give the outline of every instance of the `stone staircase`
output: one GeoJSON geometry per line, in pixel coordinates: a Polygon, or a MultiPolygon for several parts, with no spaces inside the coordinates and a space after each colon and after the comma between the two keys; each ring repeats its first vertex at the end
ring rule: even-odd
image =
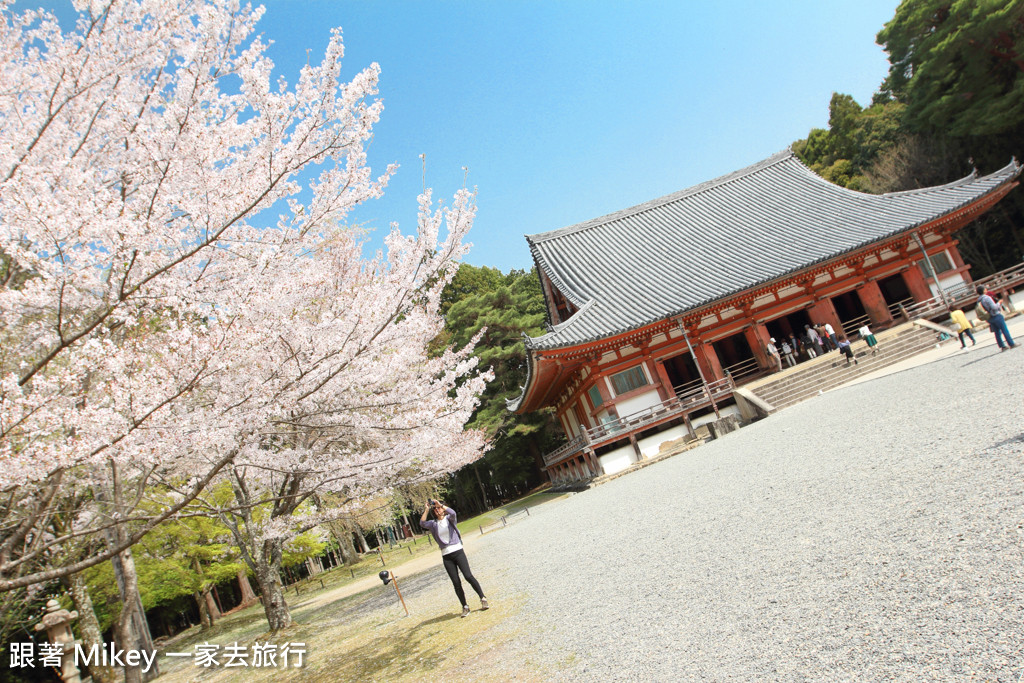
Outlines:
{"type": "MultiPolygon", "coordinates": [[[[947,329],[933,324],[908,322],[875,335],[878,340],[877,353],[872,353],[865,342],[859,339],[853,342],[856,364],[852,361],[847,365],[845,355],[834,351],[743,386],[775,410],[779,410],[846,383],[856,378],[901,361],[942,343],[950,343],[949,339],[939,342],[939,329],[947,329]]],[[[951,343],[958,343],[954,334],[951,343]]]]}

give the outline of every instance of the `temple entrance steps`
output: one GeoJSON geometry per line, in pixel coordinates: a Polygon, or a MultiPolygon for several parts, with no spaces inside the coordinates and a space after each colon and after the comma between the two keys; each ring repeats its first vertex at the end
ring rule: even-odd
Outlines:
{"type": "MultiPolygon", "coordinates": [[[[807,399],[817,394],[840,386],[856,378],[901,361],[949,340],[939,341],[940,329],[947,328],[934,324],[927,326],[908,322],[875,335],[878,340],[877,353],[872,352],[863,340],[854,341],[852,346],[857,363],[846,364],[846,357],[837,350],[771,375],[746,384],[743,388],[749,390],[776,411],[807,399]]],[[[958,343],[954,335],[952,343],[958,343]]]]}

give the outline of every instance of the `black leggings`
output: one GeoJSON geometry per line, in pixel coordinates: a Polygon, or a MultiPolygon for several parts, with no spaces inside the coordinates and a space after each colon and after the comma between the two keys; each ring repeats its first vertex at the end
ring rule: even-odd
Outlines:
{"type": "Polygon", "coordinates": [[[452,582],[456,594],[460,601],[460,605],[466,606],[467,604],[465,595],[459,575],[459,569],[480,598],[484,597],[484,593],[478,582],[472,574],[469,567],[468,559],[463,549],[460,549],[452,553],[446,554],[442,556],[444,566],[452,582]]]}

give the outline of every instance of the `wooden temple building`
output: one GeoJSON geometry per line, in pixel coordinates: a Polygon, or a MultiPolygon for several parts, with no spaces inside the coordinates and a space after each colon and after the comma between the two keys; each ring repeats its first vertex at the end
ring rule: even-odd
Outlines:
{"type": "Polygon", "coordinates": [[[972,282],[953,234],[988,210],[1016,186],[1020,168],[1016,161],[988,176],[974,174],[947,185],[875,196],[838,187],[817,176],[788,149],[749,167],[668,196],[566,228],[527,236],[541,281],[550,320],[547,334],[526,340],[528,377],[520,397],[508,404],[518,414],[553,406],[568,442],[544,458],[546,475],[555,482],[613,473],[658,452],[658,447],[729,410],[736,386],[769,370],[768,339],[803,333],[805,324],[830,323],[835,330],[851,332],[866,321],[875,331],[891,325],[905,307],[934,298],[941,289],[972,282]]]}

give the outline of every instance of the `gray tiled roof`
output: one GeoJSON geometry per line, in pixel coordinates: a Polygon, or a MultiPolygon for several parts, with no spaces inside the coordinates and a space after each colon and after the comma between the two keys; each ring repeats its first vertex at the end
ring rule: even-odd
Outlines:
{"type": "Polygon", "coordinates": [[[622,333],[695,308],[920,225],[969,204],[1016,177],[1021,167],[1015,162],[984,178],[973,175],[947,185],[875,196],[846,189],[821,179],[787,150],[754,165],[700,185],[619,212],[562,229],[527,236],[536,264],[580,311],[545,335],[526,340],[530,349],[564,348],[622,333]]]}

